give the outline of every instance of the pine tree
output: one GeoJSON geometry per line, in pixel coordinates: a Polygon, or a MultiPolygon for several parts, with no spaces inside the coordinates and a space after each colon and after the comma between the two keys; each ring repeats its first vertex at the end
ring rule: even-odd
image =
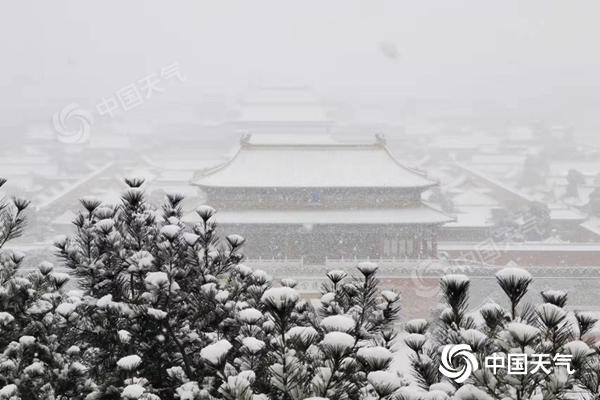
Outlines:
{"type": "MultiPolygon", "coordinates": [[[[65,286],[69,279],[68,275],[55,272],[53,265],[47,262],[42,262],[36,271],[29,273],[27,277],[22,276],[21,271],[24,255],[14,251],[2,251],[1,247],[9,241],[18,237],[24,229],[26,222],[24,213],[30,202],[21,198],[14,198],[9,201],[0,200],[0,387],[4,387],[0,393],[0,398],[29,399],[49,399],[61,398],[83,399],[93,388],[93,384],[85,379],[86,370],[76,346],[66,347],[67,340],[62,341],[69,333],[65,326],[65,321],[74,315],[73,311],[80,298],[72,293],[65,293],[65,286]]],[[[0,187],[7,181],[0,178],[0,187]]]]}
{"type": "MultiPolygon", "coordinates": [[[[509,300],[510,309],[506,310],[494,303],[486,305],[471,315],[467,315],[469,281],[467,277],[447,276],[442,279],[442,301],[448,307],[442,312],[440,325],[435,327],[422,320],[409,321],[406,325],[408,335],[404,342],[415,352],[411,360],[415,376],[420,387],[430,393],[441,390],[446,394],[436,398],[469,399],[562,399],[572,392],[586,393],[598,399],[598,366],[600,362],[600,351],[586,336],[598,320],[593,314],[566,311],[567,294],[559,291],[546,291],[541,293],[542,303],[536,306],[521,302],[528,290],[532,277],[527,271],[516,268],[505,268],[496,274],[497,281],[509,300]],[[443,346],[463,344],[469,345],[480,367],[462,384],[446,378],[437,372],[440,364],[440,353],[443,346]],[[520,375],[508,374],[504,367],[494,372],[484,367],[486,357],[497,357],[505,367],[509,362],[508,355],[529,354],[548,355],[548,368],[554,368],[549,374],[541,369],[531,371],[534,365],[530,358],[528,362],[529,373],[520,375]],[[560,355],[571,355],[572,374],[554,358],[560,355]]],[[[456,368],[460,370],[462,359],[451,360],[456,368]]]]}

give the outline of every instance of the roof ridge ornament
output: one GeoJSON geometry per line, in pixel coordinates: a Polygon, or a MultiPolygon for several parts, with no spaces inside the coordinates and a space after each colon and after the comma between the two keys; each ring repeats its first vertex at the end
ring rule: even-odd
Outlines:
{"type": "Polygon", "coordinates": [[[376,144],[382,147],[384,147],[386,144],[386,140],[383,134],[375,134],[376,144]]]}
{"type": "Polygon", "coordinates": [[[250,145],[251,133],[243,133],[240,140],[240,146],[243,147],[247,147],[250,145]]]}

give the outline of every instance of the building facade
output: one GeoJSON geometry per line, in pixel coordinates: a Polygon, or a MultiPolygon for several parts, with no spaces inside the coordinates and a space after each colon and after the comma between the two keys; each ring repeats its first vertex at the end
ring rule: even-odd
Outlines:
{"type": "MultiPolygon", "coordinates": [[[[398,163],[387,150],[384,139],[377,137],[373,143],[361,144],[345,144],[335,141],[331,136],[318,134],[290,135],[249,135],[243,137],[238,151],[230,161],[200,175],[191,182],[207,194],[208,204],[217,209],[217,221],[225,233],[238,233],[246,238],[245,254],[250,259],[302,259],[304,264],[322,264],[329,259],[428,259],[437,257],[437,229],[444,223],[454,221],[454,217],[429,207],[421,201],[421,193],[437,183],[426,176],[398,163]]],[[[188,220],[193,220],[195,214],[189,214],[188,220]]]]}

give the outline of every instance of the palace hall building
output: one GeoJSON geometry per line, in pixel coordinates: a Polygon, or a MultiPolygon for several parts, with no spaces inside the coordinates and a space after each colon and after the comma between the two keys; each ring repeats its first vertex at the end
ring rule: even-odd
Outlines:
{"type": "Polygon", "coordinates": [[[432,259],[437,257],[437,230],[443,223],[455,221],[454,217],[430,207],[421,200],[422,192],[438,184],[424,174],[402,165],[387,150],[385,140],[377,135],[371,143],[350,144],[338,142],[328,134],[246,134],[241,139],[238,151],[229,161],[215,168],[203,171],[193,179],[192,184],[198,186],[207,196],[207,203],[217,210],[216,219],[222,232],[240,234],[248,240],[243,251],[249,260],[270,259],[302,259],[303,264],[324,264],[326,260],[377,259],[392,259],[401,260],[432,259]]]}

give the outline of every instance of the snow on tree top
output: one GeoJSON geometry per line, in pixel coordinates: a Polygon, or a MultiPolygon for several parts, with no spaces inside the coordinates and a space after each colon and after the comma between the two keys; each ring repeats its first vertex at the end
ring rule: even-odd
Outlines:
{"type": "Polygon", "coordinates": [[[229,297],[229,291],[225,290],[219,290],[215,296],[216,301],[220,301],[225,302],[229,297]]]}
{"type": "Polygon", "coordinates": [[[199,238],[199,235],[189,232],[185,232],[183,235],[183,237],[187,244],[191,246],[194,246],[197,242],[199,238]]]}
{"type": "Polygon", "coordinates": [[[15,395],[17,391],[17,386],[14,384],[9,384],[0,389],[0,398],[4,398],[8,399],[15,395]]]}
{"type": "Polygon", "coordinates": [[[503,308],[499,305],[497,303],[489,302],[487,303],[486,303],[479,308],[479,312],[486,311],[503,311],[503,308]]]}
{"type": "Polygon", "coordinates": [[[141,358],[137,355],[130,355],[120,359],[117,361],[117,365],[124,370],[128,371],[132,371],[138,368],[138,367],[141,363],[141,358]]]}
{"type": "Polygon", "coordinates": [[[533,326],[522,323],[512,322],[507,327],[508,331],[520,340],[523,341],[529,337],[534,337],[540,333],[539,329],[533,326]]]}
{"type": "Polygon", "coordinates": [[[44,372],[44,364],[41,362],[34,362],[28,366],[24,369],[24,372],[29,375],[42,375],[44,372]]]}
{"type": "Polygon", "coordinates": [[[397,300],[399,296],[398,294],[392,291],[385,290],[381,292],[382,297],[388,302],[392,302],[397,300]]]}
{"type": "Polygon", "coordinates": [[[364,274],[371,274],[377,271],[378,267],[377,263],[371,262],[360,262],[358,265],[358,269],[364,274]]]}
{"type": "Polygon", "coordinates": [[[82,364],[78,362],[72,362],[69,368],[76,371],[81,373],[86,371],[88,368],[82,364]]]}
{"type": "Polygon", "coordinates": [[[263,315],[260,311],[254,308],[247,308],[239,312],[239,316],[242,321],[247,323],[256,321],[261,319],[263,315]]]}
{"type": "Polygon", "coordinates": [[[324,318],[321,322],[321,326],[329,331],[333,331],[348,332],[354,329],[356,325],[355,321],[350,317],[343,315],[334,315],[324,318]]]}
{"type": "Polygon", "coordinates": [[[167,274],[164,272],[150,272],[152,273],[148,273],[145,279],[146,283],[155,287],[160,287],[161,285],[165,285],[169,283],[169,279],[167,274]]]}
{"type": "Polygon", "coordinates": [[[73,297],[80,298],[80,299],[84,297],[84,291],[80,290],[71,290],[66,293],[66,295],[69,297],[73,297]]]}
{"type": "Polygon", "coordinates": [[[28,336],[26,335],[19,338],[19,343],[23,346],[27,346],[33,344],[36,340],[36,338],[32,336],[28,336]]]}
{"type": "Polygon", "coordinates": [[[38,300],[25,311],[29,314],[42,314],[47,312],[52,309],[52,304],[49,302],[45,300],[38,300]]]}
{"type": "MultiPolygon", "coordinates": [[[[403,386],[398,389],[395,393],[400,396],[401,399],[412,400],[420,400],[424,398],[428,393],[423,389],[417,386],[403,386]]],[[[441,400],[446,400],[445,398],[441,400]]]]}
{"type": "Polygon", "coordinates": [[[470,280],[469,276],[458,274],[452,274],[450,275],[446,275],[442,277],[442,281],[446,282],[447,283],[462,283],[469,282],[470,280]]]}
{"type": "Polygon", "coordinates": [[[380,388],[391,388],[391,391],[397,390],[400,385],[400,381],[397,375],[390,372],[384,371],[373,371],[368,374],[367,379],[376,390],[380,388]]]}
{"type": "Polygon", "coordinates": [[[455,393],[456,389],[451,383],[447,382],[438,382],[440,383],[435,383],[430,386],[430,391],[441,391],[449,395],[455,393]]]}
{"type": "Polygon", "coordinates": [[[243,345],[247,347],[250,351],[255,353],[259,351],[265,346],[264,342],[253,337],[247,337],[242,340],[243,345]]]}
{"type": "Polygon", "coordinates": [[[576,340],[565,344],[563,348],[566,353],[574,356],[574,358],[579,358],[584,357],[594,352],[586,343],[580,340],[576,340]]]}
{"type": "Polygon", "coordinates": [[[427,392],[426,397],[418,397],[423,399],[432,400],[449,400],[450,398],[446,391],[438,390],[433,390],[432,391],[431,386],[429,392],[427,392]]]}
{"type": "Polygon", "coordinates": [[[100,308],[104,308],[108,306],[111,302],[112,304],[112,295],[110,294],[108,294],[99,299],[96,303],[96,306],[100,308]]]}
{"type": "Polygon", "coordinates": [[[564,291],[556,290],[548,290],[543,292],[544,295],[555,297],[563,297],[567,295],[568,294],[564,291]]]}
{"type": "Polygon", "coordinates": [[[261,302],[272,302],[278,306],[285,302],[295,302],[299,300],[299,295],[297,291],[291,288],[287,287],[281,287],[277,288],[272,288],[265,291],[261,298],[261,302]]]}
{"type": "Polygon", "coordinates": [[[77,305],[72,303],[62,303],[56,308],[56,312],[61,315],[61,316],[66,317],[70,314],[76,310],[77,305]]]}
{"type": "Polygon", "coordinates": [[[207,216],[213,215],[216,211],[213,207],[206,205],[200,205],[196,210],[197,213],[201,215],[209,215],[207,216]]]}
{"type": "Polygon", "coordinates": [[[368,358],[380,360],[385,360],[392,359],[393,357],[392,353],[387,349],[378,345],[377,347],[365,347],[361,348],[357,351],[357,355],[361,357],[366,359],[368,358]]]}
{"type": "Polygon", "coordinates": [[[345,271],[341,270],[331,270],[326,274],[330,279],[337,282],[343,279],[347,276],[347,273],[345,271]]]}
{"type": "Polygon", "coordinates": [[[228,340],[223,339],[213,344],[207,346],[201,350],[200,354],[202,358],[216,365],[227,353],[232,347],[228,340]]]}
{"type": "Polygon", "coordinates": [[[240,274],[244,275],[248,275],[252,273],[252,268],[247,266],[244,264],[239,264],[235,266],[235,268],[240,274]]]}
{"type": "Polygon", "coordinates": [[[342,332],[337,332],[333,331],[335,332],[330,332],[325,335],[321,343],[326,346],[339,346],[347,348],[353,347],[355,343],[355,339],[350,335],[346,333],[342,332]]]}
{"type": "Polygon", "coordinates": [[[464,331],[463,332],[462,330],[460,334],[464,341],[467,343],[472,345],[479,342],[485,341],[487,338],[486,334],[478,330],[474,329],[469,329],[464,331]]]}
{"type": "Polygon", "coordinates": [[[14,317],[10,314],[7,312],[0,312],[0,324],[2,325],[6,325],[13,321],[14,319],[14,317]]]}
{"type": "Polygon", "coordinates": [[[148,308],[147,310],[147,314],[158,320],[161,320],[167,317],[167,313],[165,311],[153,308],[148,308]]]}
{"type": "Polygon", "coordinates": [[[290,328],[285,334],[285,337],[288,338],[297,338],[295,337],[306,338],[313,337],[318,335],[317,331],[312,327],[305,327],[298,326],[290,328]]]}
{"type": "Polygon", "coordinates": [[[328,304],[335,300],[335,293],[331,292],[327,293],[326,293],[322,296],[320,301],[324,304],[328,304]]]}
{"type": "Polygon", "coordinates": [[[413,320],[409,320],[406,324],[406,326],[409,326],[414,328],[417,330],[421,330],[419,329],[428,325],[428,321],[425,319],[411,319],[413,320]]]}
{"type": "Polygon", "coordinates": [[[527,271],[525,269],[513,267],[504,268],[496,273],[496,277],[500,279],[505,279],[526,280],[531,280],[532,278],[531,274],[527,271]]]}
{"type": "Polygon", "coordinates": [[[124,343],[128,343],[131,337],[131,333],[125,330],[120,330],[117,332],[120,340],[124,343]]]}
{"type": "Polygon", "coordinates": [[[459,388],[454,395],[453,399],[458,400],[469,400],[473,399],[482,400],[494,400],[493,398],[482,390],[475,387],[469,384],[468,384],[459,388]]]}
{"type": "Polygon", "coordinates": [[[553,304],[549,303],[544,303],[537,306],[536,310],[543,320],[550,318],[555,319],[562,319],[566,316],[566,312],[561,308],[553,304]]]}
{"type": "Polygon", "coordinates": [[[263,270],[258,269],[254,271],[253,270],[252,274],[254,277],[258,279],[271,280],[271,278],[269,274],[263,270]]]}
{"type": "Polygon", "coordinates": [[[403,338],[405,342],[411,349],[420,348],[424,345],[427,340],[426,336],[422,334],[416,333],[410,333],[403,338]]]}
{"type": "Polygon", "coordinates": [[[210,282],[212,283],[207,283],[202,285],[200,288],[203,292],[208,293],[215,292],[217,291],[217,287],[216,283],[214,283],[210,282]]]}
{"type": "Polygon", "coordinates": [[[199,395],[200,391],[197,382],[186,382],[178,388],[176,390],[178,396],[180,400],[193,400],[199,395]]]}
{"type": "Polygon", "coordinates": [[[166,225],[160,229],[160,233],[166,236],[167,238],[172,239],[176,237],[181,229],[179,226],[175,225],[166,225]]]}
{"type": "Polygon", "coordinates": [[[231,242],[232,243],[237,244],[242,243],[245,239],[240,235],[236,234],[232,234],[227,236],[227,240],[231,242]]]}
{"type": "Polygon", "coordinates": [[[53,272],[51,275],[54,280],[59,281],[65,281],[70,280],[70,275],[66,273],[53,272]]]}
{"type": "Polygon", "coordinates": [[[133,400],[138,399],[142,396],[145,391],[144,387],[138,384],[133,384],[125,387],[121,393],[121,397],[133,400]]]}
{"type": "Polygon", "coordinates": [[[88,195],[86,196],[81,197],[81,202],[96,202],[100,203],[100,199],[97,197],[88,195]]]}
{"type": "Polygon", "coordinates": [[[112,229],[115,224],[115,222],[113,219],[107,218],[108,219],[103,219],[95,223],[95,226],[100,229],[103,230],[110,231],[108,230],[112,229]]]}

